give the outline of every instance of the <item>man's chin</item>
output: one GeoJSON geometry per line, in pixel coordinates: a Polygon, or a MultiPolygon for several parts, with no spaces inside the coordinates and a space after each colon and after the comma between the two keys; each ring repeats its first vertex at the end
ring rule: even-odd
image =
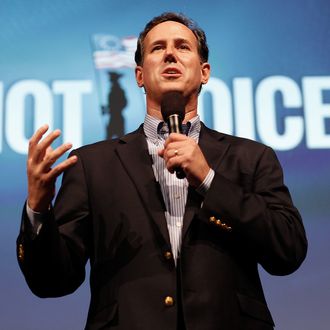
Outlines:
{"type": "MultiPolygon", "coordinates": [[[[193,90],[189,89],[189,90],[180,84],[176,83],[168,83],[166,84],[162,84],[157,92],[153,91],[153,96],[152,98],[158,101],[159,103],[162,99],[164,94],[170,92],[179,92],[183,94],[183,96],[189,99],[194,95],[198,96],[198,91],[196,88],[195,93],[193,90]]],[[[150,93],[149,97],[150,96],[151,96],[151,91],[150,93]]],[[[147,94],[148,96],[148,91],[147,94]]]]}
{"type": "Polygon", "coordinates": [[[199,93],[199,89],[193,90],[185,88],[184,88],[181,86],[175,86],[174,84],[171,86],[166,86],[166,88],[162,88],[161,93],[161,95],[163,95],[168,92],[178,92],[182,93],[183,96],[189,99],[190,98],[195,96],[197,97],[199,93]]]}
{"type": "Polygon", "coordinates": [[[163,88],[162,89],[162,94],[173,91],[178,92],[184,93],[185,91],[185,90],[182,86],[178,86],[178,84],[169,84],[163,88]]]}

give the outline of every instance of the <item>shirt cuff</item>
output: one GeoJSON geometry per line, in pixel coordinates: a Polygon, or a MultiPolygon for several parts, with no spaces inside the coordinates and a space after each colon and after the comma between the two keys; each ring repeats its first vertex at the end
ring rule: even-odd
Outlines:
{"type": "Polygon", "coordinates": [[[204,180],[201,184],[196,190],[198,193],[204,197],[205,197],[206,194],[210,187],[212,182],[215,175],[215,174],[214,170],[210,168],[210,169],[207,175],[204,180]]]}
{"type": "Polygon", "coordinates": [[[42,212],[37,212],[33,210],[29,207],[28,203],[26,203],[26,212],[32,228],[32,232],[37,235],[38,235],[42,227],[43,222],[45,221],[47,217],[47,213],[42,212]]]}

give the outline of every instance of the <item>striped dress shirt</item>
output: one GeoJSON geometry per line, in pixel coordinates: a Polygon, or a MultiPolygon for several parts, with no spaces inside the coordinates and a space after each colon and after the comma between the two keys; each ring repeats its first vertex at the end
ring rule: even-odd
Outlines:
{"type": "MultiPolygon", "coordinates": [[[[156,179],[160,183],[161,190],[166,208],[165,213],[172,251],[175,262],[179,256],[181,244],[181,238],[183,223],[183,219],[187,198],[189,184],[186,178],[182,179],[178,179],[175,173],[170,173],[167,169],[164,160],[158,155],[158,151],[163,149],[165,141],[169,134],[167,124],[158,119],[147,114],[144,123],[144,131],[147,141],[149,154],[151,155],[153,162],[152,168],[156,179]]],[[[199,116],[196,116],[187,123],[188,132],[186,134],[198,143],[199,135],[201,127],[199,116]]],[[[214,175],[214,171],[211,169],[201,186],[197,188],[197,191],[204,196],[211,184],[214,175]]]]}

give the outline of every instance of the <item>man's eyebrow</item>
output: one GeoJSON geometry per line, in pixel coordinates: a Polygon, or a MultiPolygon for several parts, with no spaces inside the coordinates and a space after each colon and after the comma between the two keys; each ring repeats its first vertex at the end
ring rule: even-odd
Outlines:
{"type": "Polygon", "coordinates": [[[160,39],[156,40],[150,43],[150,47],[151,46],[159,44],[165,44],[166,42],[166,40],[164,39],[160,39]]]}
{"type": "MultiPolygon", "coordinates": [[[[175,44],[179,44],[186,43],[191,44],[193,43],[189,40],[184,38],[175,38],[174,41],[175,44]]],[[[160,44],[164,44],[168,41],[165,39],[160,39],[156,40],[152,42],[151,42],[149,46],[152,46],[160,44]]]]}
{"type": "Polygon", "coordinates": [[[175,38],[175,43],[186,43],[191,44],[191,41],[187,39],[183,38],[177,38],[176,40],[175,38]]]}

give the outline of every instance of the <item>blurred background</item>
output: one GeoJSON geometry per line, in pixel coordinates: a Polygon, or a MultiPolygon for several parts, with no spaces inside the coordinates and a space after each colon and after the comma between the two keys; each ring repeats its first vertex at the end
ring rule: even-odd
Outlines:
{"type": "Polygon", "coordinates": [[[26,181],[25,168],[28,140],[35,130],[44,123],[62,130],[62,141],[72,141],[75,147],[112,137],[134,130],[143,121],[145,112],[144,93],[135,84],[133,55],[137,36],[149,19],[165,11],[182,12],[197,21],[207,34],[212,72],[209,84],[203,87],[199,103],[200,116],[207,125],[221,131],[257,140],[274,148],[283,166],[286,182],[290,189],[295,204],[301,212],[309,240],[309,252],[306,260],[300,269],[292,275],[284,277],[271,276],[260,269],[266,297],[278,330],[329,330],[330,270],[329,253],[330,249],[329,192],[330,171],[330,4],[328,0],[312,0],[270,1],[256,0],[182,1],[69,0],[45,1],[0,0],[0,9],[0,254],[1,266],[0,277],[0,329],[38,330],[83,329],[86,320],[89,298],[88,281],[72,295],[54,299],[39,299],[30,292],[16,262],[15,243],[19,228],[22,207],[26,197],[26,181]]]}

